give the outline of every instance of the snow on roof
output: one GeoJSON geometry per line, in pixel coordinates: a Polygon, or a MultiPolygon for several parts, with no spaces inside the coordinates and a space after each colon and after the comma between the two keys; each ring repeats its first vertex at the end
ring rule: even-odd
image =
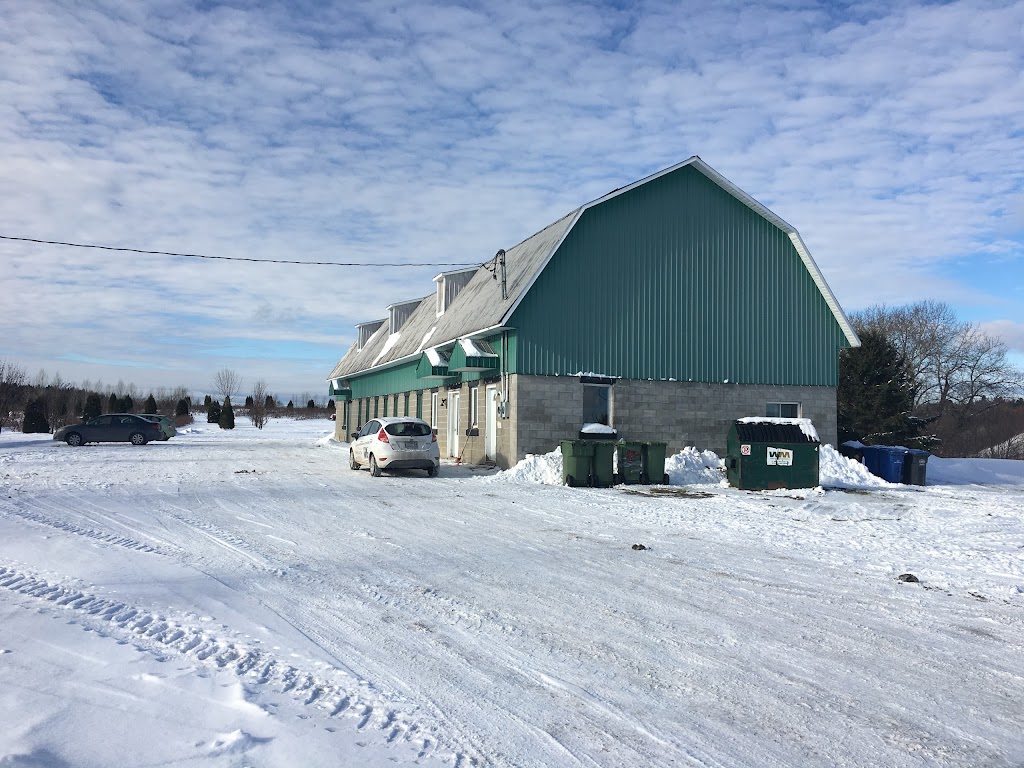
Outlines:
{"type": "Polygon", "coordinates": [[[485,343],[476,341],[469,338],[462,338],[457,341],[467,357],[473,356],[478,357],[498,357],[489,347],[485,348],[485,343]]]}
{"type": "Polygon", "coordinates": [[[804,435],[813,441],[820,442],[818,434],[810,419],[802,418],[758,417],[744,417],[735,420],[740,423],[751,424],[770,424],[794,426],[799,427],[804,435]]]}
{"type": "Polygon", "coordinates": [[[389,335],[385,343],[371,365],[371,367],[376,365],[394,346],[399,340],[401,335],[400,331],[389,335]]]}
{"type": "Polygon", "coordinates": [[[448,359],[442,356],[442,355],[435,347],[431,347],[424,350],[431,365],[436,367],[441,366],[448,366],[448,359]]]}

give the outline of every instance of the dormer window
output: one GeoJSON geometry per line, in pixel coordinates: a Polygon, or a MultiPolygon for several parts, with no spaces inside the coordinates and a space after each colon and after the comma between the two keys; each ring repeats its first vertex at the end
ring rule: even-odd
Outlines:
{"type": "Polygon", "coordinates": [[[404,302],[393,304],[388,307],[389,315],[389,329],[391,334],[397,333],[417,308],[422,303],[423,298],[404,302]]]}
{"type": "Polygon", "coordinates": [[[441,316],[452,303],[460,292],[470,281],[479,268],[476,267],[466,269],[442,273],[433,278],[436,285],[436,316],[441,316]]]}
{"type": "Polygon", "coordinates": [[[355,325],[358,332],[357,343],[357,349],[361,351],[373,335],[386,321],[384,320],[377,320],[355,325]]]}

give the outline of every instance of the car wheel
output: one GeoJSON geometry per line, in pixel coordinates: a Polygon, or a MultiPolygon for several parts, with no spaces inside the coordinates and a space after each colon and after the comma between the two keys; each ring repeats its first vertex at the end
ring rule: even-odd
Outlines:
{"type": "Polygon", "coordinates": [[[432,478],[438,476],[439,472],[439,468],[436,466],[432,466],[427,469],[427,475],[432,478]]]}
{"type": "Polygon", "coordinates": [[[350,450],[350,470],[359,470],[360,466],[355,459],[355,454],[353,450],[350,450]]]}
{"type": "Polygon", "coordinates": [[[132,433],[129,439],[132,444],[138,446],[145,445],[147,441],[146,437],[143,433],[137,432],[136,433],[132,433]]]}
{"type": "Polygon", "coordinates": [[[371,454],[369,461],[370,472],[373,477],[381,477],[381,470],[377,463],[375,457],[371,454]]]}
{"type": "Polygon", "coordinates": [[[81,435],[75,432],[71,432],[73,433],[68,434],[65,439],[68,445],[74,447],[78,447],[84,445],[84,442],[81,435]]]}

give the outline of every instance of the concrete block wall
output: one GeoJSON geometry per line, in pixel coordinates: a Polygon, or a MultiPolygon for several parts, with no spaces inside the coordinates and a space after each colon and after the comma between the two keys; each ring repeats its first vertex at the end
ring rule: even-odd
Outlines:
{"type": "MultiPolygon", "coordinates": [[[[628,439],[665,441],[671,455],[690,445],[725,455],[728,428],[735,419],[746,416],[763,416],[768,402],[801,403],[801,416],[812,420],[823,443],[836,444],[836,391],[833,387],[729,384],[686,382],[616,380],[611,389],[611,420],[619,435],[628,439]]],[[[558,446],[560,440],[577,436],[582,423],[583,384],[575,377],[512,376],[512,449],[508,466],[520,460],[528,453],[546,453],[558,446]]]]}

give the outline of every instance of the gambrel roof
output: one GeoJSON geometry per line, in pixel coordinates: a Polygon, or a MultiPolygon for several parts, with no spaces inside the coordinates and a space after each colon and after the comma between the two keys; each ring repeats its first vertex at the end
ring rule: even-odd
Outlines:
{"type": "Polygon", "coordinates": [[[568,234],[585,211],[649,182],[687,166],[692,167],[748,207],[786,233],[851,346],[859,346],[859,339],[802,240],[797,230],[726,179],[695,155],[684,161],[607,194],[578,208],[510,249],[506,253],[506,298],[502,299],[501,285],[488,263],[480,267],[442,315],[437,316],[435,295],[424,297],[397,334],[392,334],[387,320],[360,349],[354,344],[331,373],[329,379],[341,379],[414,359],[429,347],[452,345],[460,338],[489,335],[503,328],[568,234]]]}

